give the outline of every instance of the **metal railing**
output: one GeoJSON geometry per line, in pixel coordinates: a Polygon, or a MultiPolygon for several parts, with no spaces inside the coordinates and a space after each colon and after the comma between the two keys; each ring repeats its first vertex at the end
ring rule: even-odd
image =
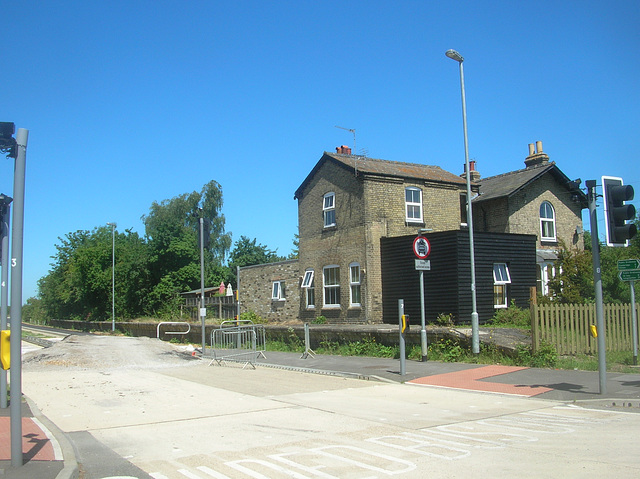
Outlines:
{"type": "Polygon", "coordinates": [[[265,358],[265,351],[266,335],[264,325],[255,325],[251,320],[235,320],[233,321],[223,321],[218,329],[213,330],[211,337],[211,347],[212,351],[210,365],[215,362],[219,365],[229,362],[236,362],[243,363],[243,369],[248,365],[255,369],[255,363],[260,356],[265,358]]]}
{"type": "Polygon", "coordinates": [[[159,340],[160,336],[160,332],[161,326],[166,325],[186,325],[188,330],[184,331],[165,331],[164,334],[170,334],[185,335],[189,333],[191,328],[190,324],[186,322],[160,322],[157,327],[157,337],[159,340]]]}

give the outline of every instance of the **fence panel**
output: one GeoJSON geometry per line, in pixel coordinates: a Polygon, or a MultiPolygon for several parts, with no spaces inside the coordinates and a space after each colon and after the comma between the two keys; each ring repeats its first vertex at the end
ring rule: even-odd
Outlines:
{"type": "MultiPolygon", "coordinates": [[[[542,342],[548,343],[554,346],[560,355],[593,354],[597,353],[597,340],[590,335],[590,326],[596,324],[595,304],[557,304],[553,303],[540,305],[536,304],[531,304],[532,338],[532,345],[534,352],[538,351],[542,342]]],[[[604,319],[607,351],[632,351],[633,345],[631,310],[629,304],[604,304],[604,319]]],[[[640,305],[635,304],[637,313],[640,305]]]]}
{"type": "Polygon", "coordinates": [[[211,335],[211,355],[212,359],[210,365],[215,362],[220,365],[228,361],[244,363],[243,370],[248,364],[255,369],[255,363],[260,356],[265,357],[266,345],[266,333],[264,325],[257,325],[248,320],[240,320],[238,321],[224,321],[218,329],[214,329],[211,335]]]}

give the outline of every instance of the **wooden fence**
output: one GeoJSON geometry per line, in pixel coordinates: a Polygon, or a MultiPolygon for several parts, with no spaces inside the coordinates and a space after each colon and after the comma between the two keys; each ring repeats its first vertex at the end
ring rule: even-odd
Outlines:
{"type": "MultiPolygon", "coordinates": [[[[216,317],[220,319],[232,319],[237,313],[237,303],[234,296],[209,296],[205,298],[205,306],[207,309],[207,316],[212,317],[216,317]]],[[[199,310],[201,298],[199,297],[186,297],[184,307],[186,307],[187,313],[193,319],[197,320],[199,317],[199,310]]]]}
{"type": "MultiPolygon", "coordinates": [[[[597,339],[593,337],[590,332],[591,325],[596,325],[596,319],[595,304],[547,304],[543,305],[531,304],[532,345],[534,352],[539,350],[540,346],[543,341],[555,346],[559,355],[590,354],[597,354],[597,339]]],[[[630,304],[604,304],[605,345],[607,351],[633,351],[633,340],[630,304]]],[[[638,318],[639,304],[636,304],[636,316],[638,318]]]]}

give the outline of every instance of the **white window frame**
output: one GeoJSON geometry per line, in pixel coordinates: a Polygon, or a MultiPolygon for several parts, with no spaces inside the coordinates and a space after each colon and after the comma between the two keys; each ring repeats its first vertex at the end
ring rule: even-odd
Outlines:
{"type": "Polygon", "coordinates": [[[356,262],[349,264],[350,293],[350,307],[362,307],[361,300],[362,302],[361,293],[362,293],[361,286],[361,271],[360,264],[356,262]],[[358,301],[354,301],[354,296],[356,296],[353,292],[357,290],[358,301]],[[357,277],[354,281],[354,271],[357,267],[357,277]]]}
{"type": "Polygon", "coordinates": [[[494,292],[494,308],[507,308],[508,306],[507,284],[511,283],[510,273],[507,263],[494,263],[493,266],[494,292]]]}
{"type": "Polygon", "coordinates": [[[313,283],[314,275],[314,270],[310,269],[312,270],[307,270],[305,271],[305,275],[303,279],[301,287],[306,288],[310,287],[313,283]]]}
{"type": "Polygon", "coordinates": [[[405,187],[405,215],[407,223],[423,223],[423,212],[422,189],[415,187],[405,187]],[[418,202],[408,200],[407,195],[409,191],[414,192],[418,192],[418,202]],[[418,208],[419,212],[419,217],[409,217],[409,208],[418,208]]]}
{"type": "Polygon", "coordinates": [[[335,209],[336,203],[335,192],[329,192],[323,196],[323,220],[324,228],[327,228],[336,226],[336,213],[335,209]],[[330,204],[327,204],[328,200],[330,204]]]}
{"type": "Polygon", "coordinates": [[[461,221],[459,226],[464,227],[468,226],[468,211],[467,194],[465,193],[461,193],[460,196],[460,215],[461,221]]]}
{"type": "Polygon", "coordinates": [[[323,308],[340,308],[340,269],[339,265],[330,265],[323,267],[323,308]],[[327,272],[332,269],[337,269],[337,283],[327,283],[327,272]],[[335,294],[337,302],[333,303],[329,303],[328,299],[330,295],[334,296],[335,294]]]}
{"type": "Polygon", "coordinates": [[[551,241],[555,242],[557,238],[556,233],[556,219],[555,210],[552,204],[548,201],[543,201],[540,206],[540,227],[541,241],[551,241]],[[545,225],[549,225],[552,229],[553,235],[551,236],[545,236],[545,225]],[[548,215],[550,212],[550,217],[543,215],[548,215]]]}
{"type": "Polygon", "coordinates": [[[285,281],[279,280],[272,282],[272,294],[271,299],[275,301],[285,301],[285,290],[284,285],[285,281]]]}
{"type": "Polygon", "coordinates": [[[306,309],[315,309],[315,293],[314,274],[314,270],[310,269],[305,271],[305,275],[303,279],[301,287],[305,290],[306,309]]]}

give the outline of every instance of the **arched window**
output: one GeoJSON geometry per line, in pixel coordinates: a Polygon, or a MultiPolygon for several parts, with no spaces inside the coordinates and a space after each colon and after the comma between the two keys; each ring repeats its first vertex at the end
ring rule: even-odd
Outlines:
{"type": "Polygon", "coordinates": [[[547,201],[543,201],[540,207],[540,217],[541,237],[541,241],[556,241],[555,213],[552,205],[547,201]]]}

